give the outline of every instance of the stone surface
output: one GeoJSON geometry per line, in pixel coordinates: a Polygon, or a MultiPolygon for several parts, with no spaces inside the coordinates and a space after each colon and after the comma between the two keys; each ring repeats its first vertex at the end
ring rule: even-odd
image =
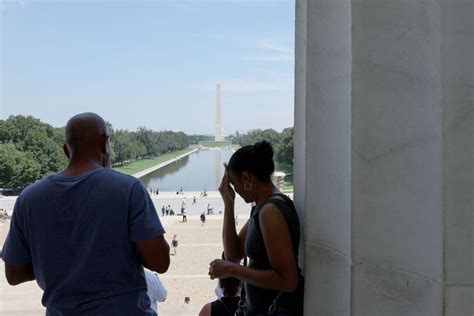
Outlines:
{"type": "Polygon", "coordinates": [[[474,285],[474,121],[474,24],[473,19],[474,5],[472,1],[460,1],[443,2],[443,99],[444,121],[444,142],[445,200],[446,264],[446,280],[453,283],[474,285]]]}
{"type": "Polygon", "coordinates": [[[386,1],[352,0],[352,249],[352,258],[354,265],[352,280],[352,315],[442,315],[441,281],[443,277],[442,254],[443,245],[442,154],[441,63],[440,55],[441,39],[441,19],[439,3],[435,1],[386,1]],[[408,281],[413,287],[404,286],[408,281]]]}
{"type": "Polygon", "coordinates": [[[360,315],[474,315],[471,295],[474,281],[474,81],[474,2],[470,0],[411,0],[390,1],[386,0],[314,1],[296,0],[295,159],[295,201],[304,207],[307,289],[306,296],[317,293],[324,297],[305,301],[307,314],[331,315],[331,310],[340,307],[340,312],[360,315]],[[327,264],[335,255],[341,255],[353,265],[351,280],[351,307],[346,310],[346,291],[340,288],[341,279],[325,284],[328,277],[337,275],[337,264],[327,264]]]}
{"type": "Polygon", "coordinates": [[[458,0],[456,1],[442,1],[442,28],[443,43],[442,47],[443,81],[443,97],[444,173],[444,222],[445,254],[444,258],[446,287],[445,294],[445,316],[474,316],[474,21],[474,2],[469,0],[458,0]]]}
{"type": "Polygon", "coordinates": [[[400,270],[388,269],[384,267],[359,264],[352,267],[352,282],[353,286],[352,291],[352,315],[355,316],[394,316],[405,315],[416,316],[441,315],[442,305],[442,284],[436,280],[432,280],[420,275],[400,270]]]}
{"type": "Polygon", "coordinates": [[[470,316],[474,315],[474,288],[471,286],[456,286],[455,285],[447,287],[445,294],[445,316],[470,316]]]}
{"type": "Polygon", "coordinates": [[[350,315],[350,205],[351,201],[350,188],[350,137],[351,133],[350,94],[351,49],[350,38],[350,0],[325,1],[298,1],[296,9],[297,19],[296,55],[295,138],[295,158],[305,155],[302,160],[295,160],[295,188],[302,191],[296,197],[297,206],[304,210],[305,262],[305,315],[350,315]]]}
{"type": "Polygon", "coordinates": [[[305,201],[305,220],[314,224],[306,227],[306,241],[313,242],[335,249],[345,254],[350,254],[350,151],[351,134],[350,121],[350,7],[348,1],[310,1],[308,5],[308,23],[307,27],[306,80],[306,162],[305,201]]]}
{"type": "MultiPolygon", "coordinates": [[[[295,39],[296,43],[295,48],[295,72],[300,75],[295,77],[295,104],[294,119],[297,124],[294,124],[294,147],[300,150],[294,150],[294,156],[293,160],[299,163],[295,163],[293,170],[294,175],[293,179],[294,189],[294,201],[300,220],[305,218],[305,194],[306,147],[306,124],[305,120],[306,98],[305,94],[306,88],[305,82],[306,78],[306,28],[307,22],[306,17],[307,3],[306,0],[296,2],[296,14],[297,18],[296,23],[295,39]]],[[[301,227],[299,257],[299,262],[304,275],[304,246],[305,226],[301,220],[301,227]]]]}
{"type": "Polygon", "coordinates": [[[305,315],[351,315],[350,300],[351,295],[350,284],[351,266],[350,259],[343,254],[333,249],[327,248],[323,246],[311,243],[306,243],[305,252],[306,263],[307,265],[305,279],[305,315]]]}

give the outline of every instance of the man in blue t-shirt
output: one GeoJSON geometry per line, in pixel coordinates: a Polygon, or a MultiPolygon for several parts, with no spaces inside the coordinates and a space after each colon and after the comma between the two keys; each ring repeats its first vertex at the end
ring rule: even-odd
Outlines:
{"type": "Polygon", "coordinates": [[[5,263],[5,272],[8,283],[14,285],[35,279],[43,292],[42,303],[47,309],[46,315],[157,315],[150,307],[143,267],[161,273],[166,272],[169,266],[169,247],[164,237],[164,231],[146,188],[135,178],[109,169],[109,148],[107,126],[102,118],[92,113],[85,113],[74,116],[67,124],[64,150],[70,162],[63,172],[47,177],[25,189],[16,201],[9,231],[3,247],[2,258],[5,263]]]}

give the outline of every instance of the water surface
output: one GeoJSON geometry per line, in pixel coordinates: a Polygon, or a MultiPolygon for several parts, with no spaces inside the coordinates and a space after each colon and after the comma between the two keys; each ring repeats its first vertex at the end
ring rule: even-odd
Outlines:
{"type": "Polygon", "coordinates": [[[140,178],[146,187],[163,191],[179,191],[181,187],[186,191],[197,191],[201,192],[205,189],[208,191],[215,191],[217,190],[224,172],[223,162],[228,162],[232,154],[231,149],[217,149],[203,149],[167,166],[140,178]]]}

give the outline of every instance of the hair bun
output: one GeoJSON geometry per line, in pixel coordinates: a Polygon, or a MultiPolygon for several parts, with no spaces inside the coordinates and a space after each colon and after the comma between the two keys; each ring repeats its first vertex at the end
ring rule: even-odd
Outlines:
{"type": "Polygon", "coordinates": [[[262,158],[265,160],[272,160],[274,152],[272,147],[270,143],[264,140],[256,143],[255,144],[253,149],[254,149],[255,156],[262,158]]]}

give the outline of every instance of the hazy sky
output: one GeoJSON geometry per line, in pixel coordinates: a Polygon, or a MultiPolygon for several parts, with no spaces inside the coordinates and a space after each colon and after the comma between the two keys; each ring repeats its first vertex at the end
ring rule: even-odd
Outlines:
{"type": "Polygon", "coordinates": [[[269,1],[154,1],[66,0],[58,1],[36,0],[1,0],[0,118],[4,119],[13,114],[32,115],[55,126],[64,126],[69,117],[78,112],[94,111],[112,123],[114,127],[134,130],[141,125],[156,130],[181,130],[187,133],[213,133],[215,109],[215,82],[220,81],[222,85],[222,120],[225,134],[257,128],[273,128],[279,130],[293,125],[294,31],[294,1],[281,0],[269,1]]]}

